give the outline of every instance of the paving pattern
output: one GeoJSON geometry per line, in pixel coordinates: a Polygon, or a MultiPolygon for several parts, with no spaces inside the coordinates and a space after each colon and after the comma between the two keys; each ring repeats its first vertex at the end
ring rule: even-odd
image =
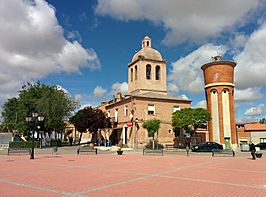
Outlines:
{"type": "Polygon", "coordinates": [[[227,197],[237,196],[262,197],[266,196],[266,158],[251,160],[249,156],[229,157],[211,157],[211,155],[193,155],[189,156],[183,155],[144,156],[140,153],[127,153],[121,156],[114,154],[105,154],[91,155],[61,154],[57,155],[45,154],[37,154],[35,160],[30,160],[28,155],[18,156],[12,156],[0,155],[0,196],[39,196],[93,196],[149,196],[187,196],[191,197],[198,196],[220,196],[227,197]]]}

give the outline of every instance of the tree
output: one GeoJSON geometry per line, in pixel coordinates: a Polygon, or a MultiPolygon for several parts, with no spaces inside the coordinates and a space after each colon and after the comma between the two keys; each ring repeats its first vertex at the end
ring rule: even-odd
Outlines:
{"type": "Polygon", "coordinates": [[[211,120],[211,116],[209,112],[205,109],[201,108],[193,108],[195,109],[189,108],[185,108],[178,111],[177,111],[172,114],[172,126],[176,129],[183,129],[187,132],[190,133],[191,136],[193,136],[195,132],[198,128],[202,126],[206,123],[211,120]]]}
{"type": "Polygon", "coordinates": [[[259,123],[262,124],[266,124],[266,118],[261,118],[263,119],[260,119],[259,123]]]}
{"type": "Polygon", "coordinates": [[[10,129],[16,129],[20,131],[25,131],[27,128],[27,123],[25,118],[35,111],[39,113],[46,118],[43,123],[44,130],[49,131],[53,130],[58,131],[62,130],[64,126],[64,120],[71,115],[76,108],[77,104],[70,96],[70,95],[61,89],[56,86],[50,86],[38,83],[34,84],[30,84],[24,85],[19,93],[18,97],[11,98],[4,103],[2,115],[4,120],[2,124],[10,129]]]}
{"type": "Polygon", "coordinates": [[[79,143],[79,145],[82,137],[82,134],[88,131],[93,134],[92,141],[94,143],[96,142],[97,138],[97,133],[98,129],[106,128],[110,127],[110,118],[107,118],[105,114],[100,110],[98,109],[94,109],[91,107],[85,107],[77,112],[74,116],[70,118],[70,123],[71,121],[80,133],[79,143]]]}
{"type": "Polygon", "coordinates": [[[153,150],[154,148],[154,135],[157,131],[157,138],[158,136],[158,131],[160,127],[160,120],[156,119],[150,119],[152,120],[145,121],[142,126],[145,129],[147,129],[149,137],[152,137],[153,139],[153,150]]]}

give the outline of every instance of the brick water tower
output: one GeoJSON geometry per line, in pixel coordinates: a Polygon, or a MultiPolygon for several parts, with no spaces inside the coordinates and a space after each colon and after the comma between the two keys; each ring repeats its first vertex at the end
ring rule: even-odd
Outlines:
{"type": "Polygon", "coordinates": [[[237,147],[236,131],[235,126],[234,100],[234,68],[237,64],[235,62],[222,60],[222,56],[215,56],[211,62],[204,64],[201,68],[204,74],[205,88],[205,92],[207,105],[207,109],[211,114],[212,120],[208,122],[209,134],[209,140],[222,144],[226,149],[231,148],[236,149],[237,147]]]}

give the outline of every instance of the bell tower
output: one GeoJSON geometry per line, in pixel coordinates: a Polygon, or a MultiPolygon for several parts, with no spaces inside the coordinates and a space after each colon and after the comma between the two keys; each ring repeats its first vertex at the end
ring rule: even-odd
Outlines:
{"type": "Polygon", "coordinates": [[[129,94],[137,92],[139,93],[148,92],[154,92],[166,95],[167,94],[166,89],[166,61],[162,57],[159,51],[152,48],[152,41],[149,36],[145,36],[141,43],[141,48],[133,57],[131,61],[128,65],[128,92],[129,94]]]}
{"type": "Polygon", "coordinates": [[[214,141],[218,143],[223,144],[224,148],[231,148],[236,149],[237,147],[236,131],[235,126],[234,98],[234,70],[236,63],[232,61],[228,61],[222,60],[222,56],[215,56],[211,62],[204,64],[201,68],[204,74],[205,87],[205,91],[207,106],[207,110],[211,113],[212,119],[208,124],[209,130],[209,135],[210,141],[214,141]]]}

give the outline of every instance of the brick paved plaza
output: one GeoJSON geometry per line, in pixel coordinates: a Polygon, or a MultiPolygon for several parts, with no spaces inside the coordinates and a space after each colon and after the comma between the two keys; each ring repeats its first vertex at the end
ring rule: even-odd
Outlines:
{"type": "Polygon", "coordinates": [[[209,154],[203,154],[186,156],[182,154],[169,154],[162,156],[144,156],[139,152],[132,152],[119,156],[114,153],[110,154],[87,155],[65,154],[51,155],[53,154],[36,154],[36,159],[30,160],[28,155],[22,156],[12,156],[0,155],[0,196],[98,196],[206,196],[266,196],[266,158],[251,160],[249,154],[234,157],[213,157],[209,154]]]}

